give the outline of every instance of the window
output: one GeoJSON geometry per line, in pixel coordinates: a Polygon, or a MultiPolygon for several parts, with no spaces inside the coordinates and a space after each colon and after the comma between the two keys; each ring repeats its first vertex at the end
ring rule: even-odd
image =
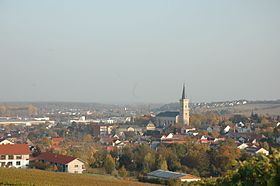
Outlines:
{"type": "Polygon", "coordinates": [[[8,155],[8,159],[12,160],[13,158],[14,160],[14,156],[12,155],[8,155]]]}
{"type": "Polygon", "coordinates": [[[22,159],[22,155],[18,155],[17,154],[16,159],[22,159]]]}
{"type": "Polygon", "coordinates": [[[1,155],[1,160],[5,160],[6,159],[6,155],[1,155]]]}
{"type": "Polygon", "coordinates": [[[76,165],[74,167],[76,168],[80,166],[76,165]]]}
{"type": "Polygon", "coordinates": [[[8,167],[12,166],[12,162],[8,162],[7,165],[8,167]]]}
{"type": "Polygon", "coordinates": [[[5,162],[1,162],[1,167],[5,167],[5,162]]]}
{"type": "Polygon", "coordinates": [[[20,160],[19,162],[18,160],[16,163],[17,166],[20,166],[21,164],[20,160]]]}

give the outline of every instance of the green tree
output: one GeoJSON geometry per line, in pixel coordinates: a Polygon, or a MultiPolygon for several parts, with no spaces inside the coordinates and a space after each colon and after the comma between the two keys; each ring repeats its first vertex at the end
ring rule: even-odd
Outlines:
{"type": "Polygon", "coordinates": [[[209,174],[209,170],[210,162],[208,155],[208,146],[203,144],[196,144],[190,143],[192,144],[188,144],[187,151],[186,155],[185,156],[182,161],[182,164],[193,169],[197,169],[201,176],[205,176],[209,174]]]}
{"type": "Polygon", "coordinates": [[[97,161],[96,156],[97,151],[94,146],[88,146],[84,148],[82,152],[80,150],[78,154],[79,154],[78,157],[79,157],[83,160],[84,160],[89,164],[87,165],[93,166],[96,162],[97,161]]]}
{"type": "Polygon", "coordinates": [[[128,173],[124,166],[122,166],[118,171],[119,175],[122,177],[127,177],[128,173]]]}
{"type": "Polygon", "coordinates": [[[235,170],[229,172],[224,176],[217,179],[208,179],[203,181],[197,182],[194,185],[212,186],[227,185],[253,186],[257,185],[264,186],[268,185],[269,186],[275,186],[279,185],[280,181],[280,151],[276,151],[271,155],[267,156],[261,155],[256,156],[246,161],[242,162],[239,168],[235,170]]]}
{"type": "Polygon", "coordinates": [[[160,169],[163,170],[168,170],[168,168],[167,161],[165,159],[161,161],[160,164],[160,169]]]}
{"type": "Polygon", "coordinates": [[[161,162],[161,161],[166,160],[168,169],[172,171],[177,171],[181,170],[181,165],[180,161],[184,156],[186,152],[186,149],[184,145],[172,145],[167,148],[164,146],[160,146],[157,152],[157,156],[156,154],[157,160],[157,168],[160,168],[161,162]]]}
{"type": "Polygon", "coordinates": [[[212,137],[214,138],[218,138],[220,135],[220,133],[216,131],[213,131],[211,134],[212,137]]]}
{"type": "Polygon", "coordinates": [[[129,146],[125,146],[122,150],[122,153],[120,154],[119,161],[119,166],[123,166],[127,169],[125,170],[134,171],[136,170],[136,162],[134,161],[134,157],[133,148],[129,146]]]}
{"type": "Polygon", "coordinates": [[[105,161],[104,162],[104,167],[106,171],[106,173],[111,174],[113,174],[111,173],[115,170],[116,166],[115,168],[115,162],[111,155],[109,153],[106,157],[105,161]]]}
{"type": "Polygon", "coordinates": [[[153,150],[147,145],[138,145],[134,147],[133,152],[133,160],[136,166],[136,170],[140,172],[144,172],[144,173],[148,172],[152,169],[154,168],[155,164],[155,154],[154,150],[153,150]]]}
{"type": "Polygon", "coordinates": [[[240,122],[245,123],[249,122],[249,121],[248,117],[247,117],[243,115],[238,114],[233,116],[229,119],[232,123],[239,123],[240,122]]]}
{"type": "Polygon", "coordinates": [[[82,141],[86,143],[92,143],[93,141],[93,137],[89,134],[87,134],[83,136],[82,141]]]}
{"type": "Polygon", "coordinates": [[[211,150],[209,154],[210,154],[210,159],[212,166],[212,175],[215,176],[225,174],[228,170],[236,168],[234,165],[235,165],[236,159],[237,161],[240,157],[241,153],[240,151],[236,146],[235,142],[233,140],[229,140],[225,142],[216,150],[211,150]]]}
{"type": "Polygon", "coordinates": [[[155,158],[152,153],[149,153],[145,155],[143,165],[144,163],[143,168],[143,172],[146,173],[150,172],[153,168],[155,163],[155,158]]]}
{"type": "Polygon", "coordinates": [[[94,155],[94,157],[93,157],[95,161],[94,162],[91,166],[97,168],[103,167],[104,166],[104,162],[107,156],[108,152],[106,150],[102,149],[98,149],[94,155]]]}

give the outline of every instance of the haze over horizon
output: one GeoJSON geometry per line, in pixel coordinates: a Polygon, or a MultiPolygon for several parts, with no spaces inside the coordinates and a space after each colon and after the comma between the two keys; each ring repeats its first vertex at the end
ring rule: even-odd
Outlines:
{"type": "Polygon", "coordinates": [[[241,99],[256,100],[275,100],[279,99],[280,88],[278,84],[280,64],[280,1],[274,0],[268,1],[254,0],[244,1],[240,0],[234,1],[169,1],[161,0],[149,1],[145,0],[139,1],[76,1],[72,0],[64,1],[38,1],[0,0],[0,81],[1,87],[0,102],[50,101],[114,103],[164,103],[175,102],[181,97],[182,83],[186,83],[188,97],[193,102],[209,102],[241,99]]]}

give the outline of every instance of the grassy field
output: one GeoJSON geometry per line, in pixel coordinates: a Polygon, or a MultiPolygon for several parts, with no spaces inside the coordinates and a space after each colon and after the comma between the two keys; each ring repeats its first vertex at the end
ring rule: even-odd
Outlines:
{"type": "Polygon", "coordinates": [[[110,185],[117,186],[147,186],[153,184],[148,184],[137,182],[120,180],[116,178],[108,176],[90,175],[83,175],[64,173],[57,173],[37,170],[27,169],[2,168],[0,169],[0,185],[11,186],[75,186],[79,185],[84,186],[112,186],[110,185]]]}

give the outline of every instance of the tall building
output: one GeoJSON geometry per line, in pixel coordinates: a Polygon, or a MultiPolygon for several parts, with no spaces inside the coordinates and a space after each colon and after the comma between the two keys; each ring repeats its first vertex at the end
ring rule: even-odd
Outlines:
{"type": "Polygon", "coordinates": [[[189,100],[186,95],[185,90],[185,85],[183,85],[183,89],[182,96],[180,100],[180,106],[179,104],[180,110],[180,112],[172,111],[168,111],[159,113],[156,117],[156,123],[157,127],[167,127],[175,125],[177,123],[178,123],[189,126],[189,100]]]}
{"type": "Polygon", "coordinates": [[[189,117],[190,119],[189,110],[189,100],[186,95],[185,90],[185,83],[183,86],[182,98],[180,100],[180,108],[179,119],[179,123],[186,125],[189,125],[189,117]]]}

